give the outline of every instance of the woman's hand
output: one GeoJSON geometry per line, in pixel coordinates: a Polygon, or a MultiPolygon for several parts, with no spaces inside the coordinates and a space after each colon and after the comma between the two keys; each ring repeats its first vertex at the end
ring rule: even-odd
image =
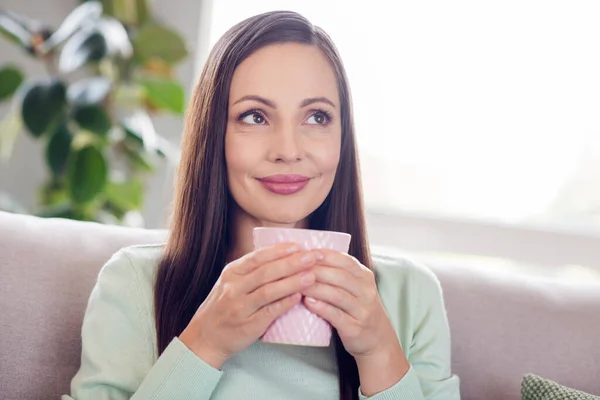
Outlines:
{"type": "Polygon", "coordinates": [[[312,268],[316,276],[316,282],[302,291],[306,297],[304,301],[308,309],[331,323],[338,333],[345,348],[355,359],[358,366],[363,395],[371,395],[391,387],[403,377],[410,367],[404,354],[398,338],[379,297],[374,273],[351,256],[330,250],[320,250],[316,253],[317,265],[312,268]]]}
{"type": "Polygon", "coordinates": [[[191,321],[179,337],[182,342],[204,361],[218,369],[227,359],[246,348],[262,336],[270,324],[278,317],[290,309],[301,300],[301,291],[315,282],[315,275],[310,269],[315,263],[315,257],[311,252],[300,253],[297,246],[290,244],[283,244],[255,251],[227,265],[207,298],[198,309],[191,321]]]}
{"type": "Polygon", "coordinates": [[[351,256],[329,250],[318,250],[322,257],[312,269],[316,276],[316,282],[301,292],[306,296],[305,301],[306,306],[312,311],[328,321],[335,327],[347,351],[355,357],[367,356],[379,352],[398,340],[378,294],[374,273],[351,256]]]}

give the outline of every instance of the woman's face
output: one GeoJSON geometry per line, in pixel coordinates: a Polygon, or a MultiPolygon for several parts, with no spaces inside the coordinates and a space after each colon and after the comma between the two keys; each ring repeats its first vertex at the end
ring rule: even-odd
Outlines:
{"type": "Polygon", "coordinates": [[[261,226],[301,225],[305,218],[318,208],[326,198],[333,184],[340,156],[341,132],[339,96],[334,71],[322,52],[315,46],[292,43],[286,43],[267,46],[255,52],[241,63],[234,73],[230,90],[228,116],[225,144],[229,188],[233,198],[242,211],[261,226]]]}

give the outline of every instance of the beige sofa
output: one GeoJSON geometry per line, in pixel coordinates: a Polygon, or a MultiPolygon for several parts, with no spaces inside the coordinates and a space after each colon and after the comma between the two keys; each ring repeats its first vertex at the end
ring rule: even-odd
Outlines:
{"type": "MultiPolygon", "coordinates": [[[[538,280],[522,275],[493,272],[482,265],[476,268],[458,265],[427,263],[442,281],[453,341],[453,369],[461,378],[462,398],[466,400],[511,400],[520,398],[520,380],[524,373],[532,372],[591,393],[600,394],[600,287],[592,284],[572,286],[538,280]]],[[[87,300],[99,269],[112,253],[121,247],[139,243],[162,242],[165,237],[165,231],[137,230],[62,220],[47,220],[0,212],[0,400],[38,400],[58,399],[60,394],[68,393],[70,380],[78,368],[80,353],[80,326],[87,300]]]]}

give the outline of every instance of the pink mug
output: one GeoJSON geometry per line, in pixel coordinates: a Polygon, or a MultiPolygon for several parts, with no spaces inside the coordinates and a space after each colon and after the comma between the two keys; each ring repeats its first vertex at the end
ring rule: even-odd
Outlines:
{"type": "MultiPolygon", "coordinates": [[[[332,327],[328,322],[311,312],[300,302],[287,312],[274,321],[261,338],[262,342],[323,347],[329,346],[332,334],[332,327]]],[[[349,234],[337,232],[302,229],[284,228],[272,228],[260,227],[253,230],[254,248],[257,249],[287,242],[298,244],[302,250],[330,249],[344,253],[348,252],[351,238],[349,234]]]]}

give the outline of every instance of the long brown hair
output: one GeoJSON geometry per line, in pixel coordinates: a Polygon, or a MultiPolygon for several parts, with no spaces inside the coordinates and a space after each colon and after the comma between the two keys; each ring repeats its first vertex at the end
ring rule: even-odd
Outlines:
{"type": "MultiPolygon", "coordinates": [[[[340,161],[332,188],[323,204],[309,216],[310,229],[329,230],[349,233],[353,236],[349,252],[367,267],[372,268],[367,238],[358,160],[349,87],[345,71],[337,50],[327,34],[298,13],[279,11],[261,14],[250,18],[234,26],[215,45],[205,65],[189,106],[182,143],[182,156],[177,179],[170,234],[158,269],[154,295],[158,353],[162,353],[173,338],[181,334],[216,282],[225,264],[232,230],[229,212],[232,199],[229,195],[224,151],[229,92],[233,74],[237,66],[252,53],[269,44],[292,42],[318,46],[330,62],[336,75],[341,107],[341,124],[342,132],[340,161]]],[[[334,337],[339,375],[340,399],[345,400],[356,399],[358,395],[359,379],[355,360],[344,348],[336,332],[334,337]]]]}

